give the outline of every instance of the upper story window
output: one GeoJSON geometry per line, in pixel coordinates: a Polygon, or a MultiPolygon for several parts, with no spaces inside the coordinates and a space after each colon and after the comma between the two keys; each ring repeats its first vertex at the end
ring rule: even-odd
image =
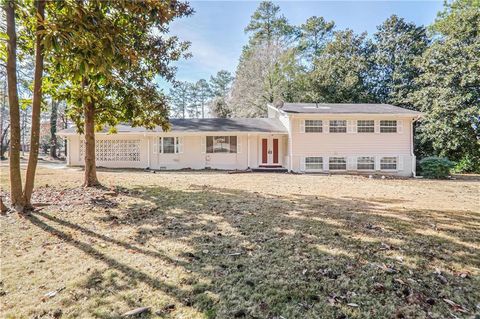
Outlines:
{"type": "Polygon", "coordinates": [[[347,131],[347,121],[345,120],[330,120],[329,125],[329,132],[332,133],[346,133],[347,131]]]}
{"type": "Polygon", "coordinates": [[[383,170],[396,170],[397,168],[397,157],[382,157],[380,161],[380,169],[383,170]]]}
{"type": "Polygon", "coordinates": [[[375,129],[375,127],[374,120],[358,120],[357,123],[357,132],[360,133],[374,133],[375,129]]]}
{"type": "Polygon", "coordinates": [[[332,170],[346,170],[346,158],[344,157],[330,157],[329,160],[329,169],[332,170]]]}
{"type": "Polygon", "coordinates": [[[306,157],[305,160],[305,169],[308,170],[323,170],[323,158],[321,157],[306,157]]]}
{"type": "Polygon", "coordinates": [[[159,137],[158,140],[158,144],[154,144],[154,153],[158,153],[171,154],[180,153],[181,144],[180,141],[179,137],[159,137]]]}
{"type": "Polygon", "coordinates": [[[323,131],[322,122],[322,120],[305,120],[305,132],[310,133],[319,133],[323,131]]]}
{"type": "Polygon", "coordinates": [[[397,121],[395,120],[381,120],[380,123],[380,132],[383,133],[396,133],[397,131],[397,121]]]}
{"type": "Polygon", "coordinates": [[[375,166],[375,161],[374,157],[358,157],[357,160],[357,170],[374,170],[375,166]]]}
{"type": "Polygon", "coordinates": [[[206,136],[206,153],[237,153],[237,136],[206,136]]]}

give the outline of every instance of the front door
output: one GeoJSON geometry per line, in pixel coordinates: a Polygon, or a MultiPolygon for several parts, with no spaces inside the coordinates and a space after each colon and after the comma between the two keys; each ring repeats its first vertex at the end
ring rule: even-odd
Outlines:
{"type": "Polygon", "coordinates": [[[261,164],[264,165],[279,165],[279,139],[277,138],[270,137],[268,138],[262,138],[261,143],[261,148],[262,152],[261,157],[261,164]]]}

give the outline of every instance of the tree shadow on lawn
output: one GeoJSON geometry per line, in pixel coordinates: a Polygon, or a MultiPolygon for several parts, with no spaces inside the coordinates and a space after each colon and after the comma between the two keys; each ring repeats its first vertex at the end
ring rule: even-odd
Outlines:
{"type": "MultiPolygon", "coordinates": [[[[29,218],[33,223],[135,281],[145,283],[155,291],[167,292],[180,306],[193,307],[208,317],[229,318],[236,317],[259,318],[369,318],[451,317],[452,313],[461,317],[463,309],[471,316],[480,298],[478,270],[480,265],[479,250],[478,213],[420,210],[410,211],[397,207],[386,207],[376,200],[346,199],[301,195],[281,196],[192,184],[188,190],[176,190],[160,187],[137,187],[130,193],[131,199],[128,205],[98,218],[97,222],[106,227],[132,227],[135,232],[130,242],[113,239],[87,228],[45,213],[37,213],[29,218]],[[42,219],[80,232],[87,237],[93,237],[121,249],[135,251],[138,255],[159,260],[178,267],[200,279],[175,285],[166,284],[149,272],[129,266],[46,223],[42,219]],[[173,258],[162,252],[162,242],[175,242],[188,248],[173,258]],[[444,298],[455,301],[459,307],[446,304],[444,298]],[[151,242],[155,250],[140,247],[151,242]],[[435,272],[436,267],[442,270],[441,275],[435,272]]],[[[165,317],[175,314],[166,312],[165,317]]]]}

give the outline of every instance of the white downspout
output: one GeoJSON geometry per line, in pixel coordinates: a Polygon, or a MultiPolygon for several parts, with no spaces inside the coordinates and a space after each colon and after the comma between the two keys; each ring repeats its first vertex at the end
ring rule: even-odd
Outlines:
{"type": "Polygon", "coordinates": [[[147,142],[147,168],[151,169],[151,162],[150,145],[150,139],[148,135],[147,137],[145,133],[144,136],[145,138],[146,136],[147,142]]]}
{"type": "Polygon", "coordinates": [[[70,166],[71,164],[71,150],[70,145],[71,143],[70,138],[66,137],[66,142],[67,140],[66,146],[66,150],[68,155],[67,158],[67,166],[70,166]]]}
{"type": "Polygon", "coordinates": [[[292,134],[292,123],[293,115],[291,119],[291,117],[287,115],[289,119],[288,137],[288,141],[289,155],[289,171],[292,172],[293,170],[293,159],[292,134]]]}
{"type": "Polygon", "coordinates": [[[247,133],[247,169],[251,168],[250,167],[250,135],[251,134],[247,133]]]}
{"type": "Polygon", "coordinates": [[[410,148],[412,161],[411,166],[413,177],[416,177],[416,157],[414,153],[414,131],[413,133],[414,127],[414,123],[420,119],[420,116],[414,118],[411,123],[411,129],[409,130],[411,135],[411,143],[410,148]]]}

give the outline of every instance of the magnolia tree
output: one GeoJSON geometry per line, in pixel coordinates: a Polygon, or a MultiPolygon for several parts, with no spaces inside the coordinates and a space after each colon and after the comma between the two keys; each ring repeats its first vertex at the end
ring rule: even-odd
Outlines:
{"type": "Polygon", "coordinates": [[[95,149],[95,131],[105,126],[112,128],[120,122],[129,122],[134,126],[143,126],[149,128],[159,125],[165,129],[169,129],[167,102],[165,96],[155,85],[155,77],[160,76],[169,81],[174,79],[175,69],[170,63],[187,56],[188,43],[180,42],[178,38],[166,36],[168,23],[179,17],[190,15],[192,11],[188,4],[178,1],[167,1],[155,0],[144,2],[113,0],[109,1],[93,0],[88,2],[72,0],[48,3],[52,8],[45,26],[45,45],[50,51],[48,73],[48,85],[54,90],[53,95],[60,99],[67,101],[67,115],[76,123],[78,131],[85,135],[85,171],[84,186],[96,186],[100,184],[96,176],[95,149]]]}

